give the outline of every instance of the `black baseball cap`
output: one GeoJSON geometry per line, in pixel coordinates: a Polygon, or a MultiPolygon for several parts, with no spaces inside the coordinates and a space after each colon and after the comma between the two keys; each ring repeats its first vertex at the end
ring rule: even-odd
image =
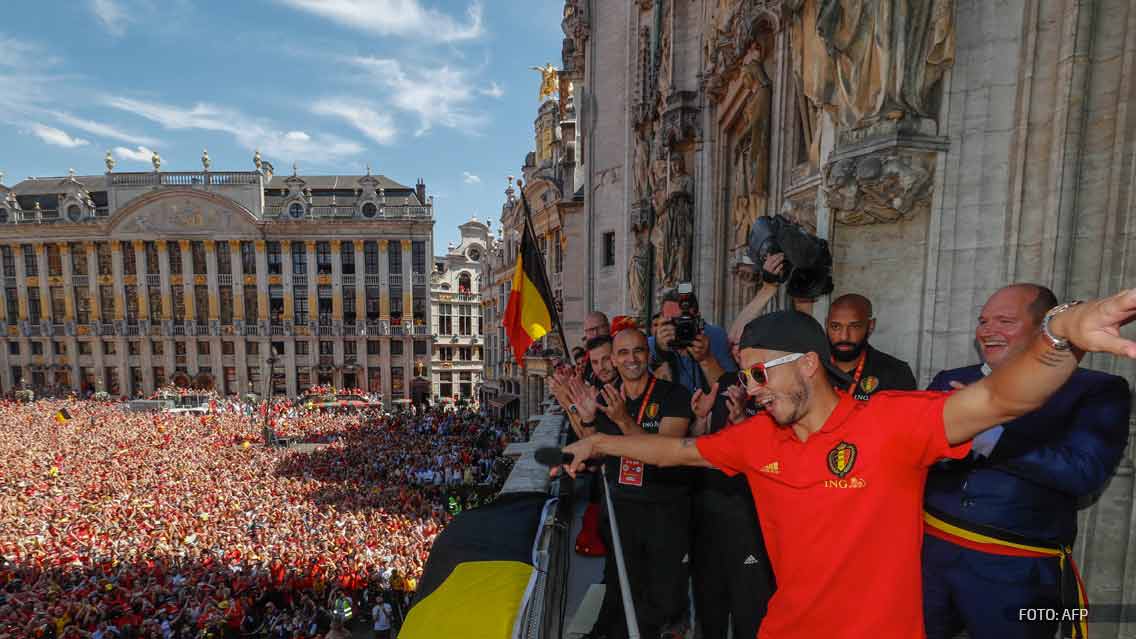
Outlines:
{"type": "Polygon", "coordinates": [[[848,375],[833,363],[828,338],[824,330],[817,320],[808,314],[793,310],[786,310],[763,315],[751,321],[745,326],[739,344],[739,349],[754,348],[782,351],[789,353],[816,353],[834,383],[845,386],[852,380],[848,375]]]}

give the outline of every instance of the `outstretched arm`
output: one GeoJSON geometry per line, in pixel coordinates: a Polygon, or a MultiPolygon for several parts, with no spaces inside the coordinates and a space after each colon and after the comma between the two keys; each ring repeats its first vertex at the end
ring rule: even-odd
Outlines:
{"type": "Polygon", "coordinates": [[[711,467],[710,463],[703,457],[695,444],[694,438],[679,438],[651,435],[627,436],[614,436],[599,434],[574,443],[564,448],[564,452],[573,455],[573,462],[564,466],[573,478],[577,472],[583,469],[588,459],[607,455],[627,457],[658,466],[688,466],[711,467]]]}
{"type": "Polygon", "coordinates": [[[1040,333],[1028,348],[998,368],[989,376],[953,394],[946,402],[943,413],[947,438],[952,445],[959,444],[992,427],[1037,409],[1067,381],[1085,352],[1111,353],[1123,357],[1136,358],[1136,343],[1120,337],[1119,330],[1136,316],[1136,288],[1113,296],[1080,304],[1054,316],[1049,328],[1056,337],[1068,339],[1073,345],[1072,351],[1057,351],[1040,333]]]}

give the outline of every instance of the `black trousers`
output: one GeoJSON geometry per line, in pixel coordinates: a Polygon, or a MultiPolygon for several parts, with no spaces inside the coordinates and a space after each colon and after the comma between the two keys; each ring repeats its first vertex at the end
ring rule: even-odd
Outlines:
{"type": "MultiPolygon", "coordinates": [[[[645,639],[657,639],[665,625],[681,618],[687,609],[688,563],[683,563],[689,550],[690,500],[688,495],[682,494],[669,501],[638,501],[615,499],[614,504],[627,572],[641,637],[645,639]]],[[[594,628],[594,634],[612,639],[626,639],[627,633],[618,573],[614,558],[614,546],[610,538],[610,528],[605,518],[603,528],[609,553],[605,565],[605,594],[599,617],[594,628]]]]}
{"type": "Polygon", "coordinates": [[[715,490],[699,490],[694,493],[692,500],[692,522],[691,567],[696,615],[705,639],[725,639],[732,616],[735,639],[754,639],[774,589],[774,580],[752,500],[747,489],[742,495],[725,493],[715,490]]]}

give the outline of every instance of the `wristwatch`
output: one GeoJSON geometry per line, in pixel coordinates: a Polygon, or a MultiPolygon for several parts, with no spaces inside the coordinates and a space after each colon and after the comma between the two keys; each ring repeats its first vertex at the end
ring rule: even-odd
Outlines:
{"type": "Polygon", "coordinates": [[[1056,336],[1050,331],[1050,323],[1052,318],[1058,314],[1067,310],[1072,307],[1083,303],[1083,300],[1075,300],[1056,306],[1047,312],[1041,324],[1041,328],[1042,334],[1054,350],[1065,352],[1071,350],[1072,345],[1068,339],[1056,336]]]}

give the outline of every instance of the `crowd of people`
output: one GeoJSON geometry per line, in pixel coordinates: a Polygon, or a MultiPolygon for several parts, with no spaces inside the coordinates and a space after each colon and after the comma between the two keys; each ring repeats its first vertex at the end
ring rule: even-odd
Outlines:
{"type": "MultiPolygon", "coordinates": [[[[974,332],[980,363],[937,373],[926,392],[919,392],[910,365],[870,344],[878,317],[868,297],[850,292],[833,299],[824,317],[813,319],[813,299],[789,299],[790,309],[766,313],[783,279],[783,255],[771,254],[761,264],[763,284],[727,329],[704,321],[690,288],[663,292],[660,312],[644,328],[594,310],[583,319],[584,343],[575,351],[576,366],[560,365],[548,385],[571,422],[573,437],[564,469],[575,475],[600,460],[619,524],[619,541],[641,637],[667,639],[686,636],[783,638],[825,636],[954,638],[962,629],[976,639],[1083,637],[1091,608],[1072,558],[1078,506],[1104,487],[1121,459],[1128,436],[1131,390],[1123,378],[1077,367],[1085,351],[1136,357],[1136,344],[1118,337],[1118,328],[1136,317],[1136,291],[1090,302],[1061,304],[1045,286],[1019,282],[994,292],[981,309],[974,332]],[[1017,611],[1042,608],[1047,614],[1025,619],[1017,611]]],[[[618,639],[628,636],[611,531],[594,482],[576,552],[606,556],[605,597],[589,639],[618,639]]]]}
{"type": "Polygon", "coordinates": [[[492,498],[508,470],[501,456],[512,426],[476,414],[427,412],[417,415],[351,412],[288,411],[270,414],[277,428],[302,438],[307,433],[335,434],[326,445],[297,448],[266,447],[262,439],[263,413],[236,400],[212,398],[208,415],[126,411],[120,402],[49,400],[0,403],[0,585],[0,638],[260,637],[337,637],[351,621],[389,627],[404,614],[434,540],[455,511],[492,498]]]}

